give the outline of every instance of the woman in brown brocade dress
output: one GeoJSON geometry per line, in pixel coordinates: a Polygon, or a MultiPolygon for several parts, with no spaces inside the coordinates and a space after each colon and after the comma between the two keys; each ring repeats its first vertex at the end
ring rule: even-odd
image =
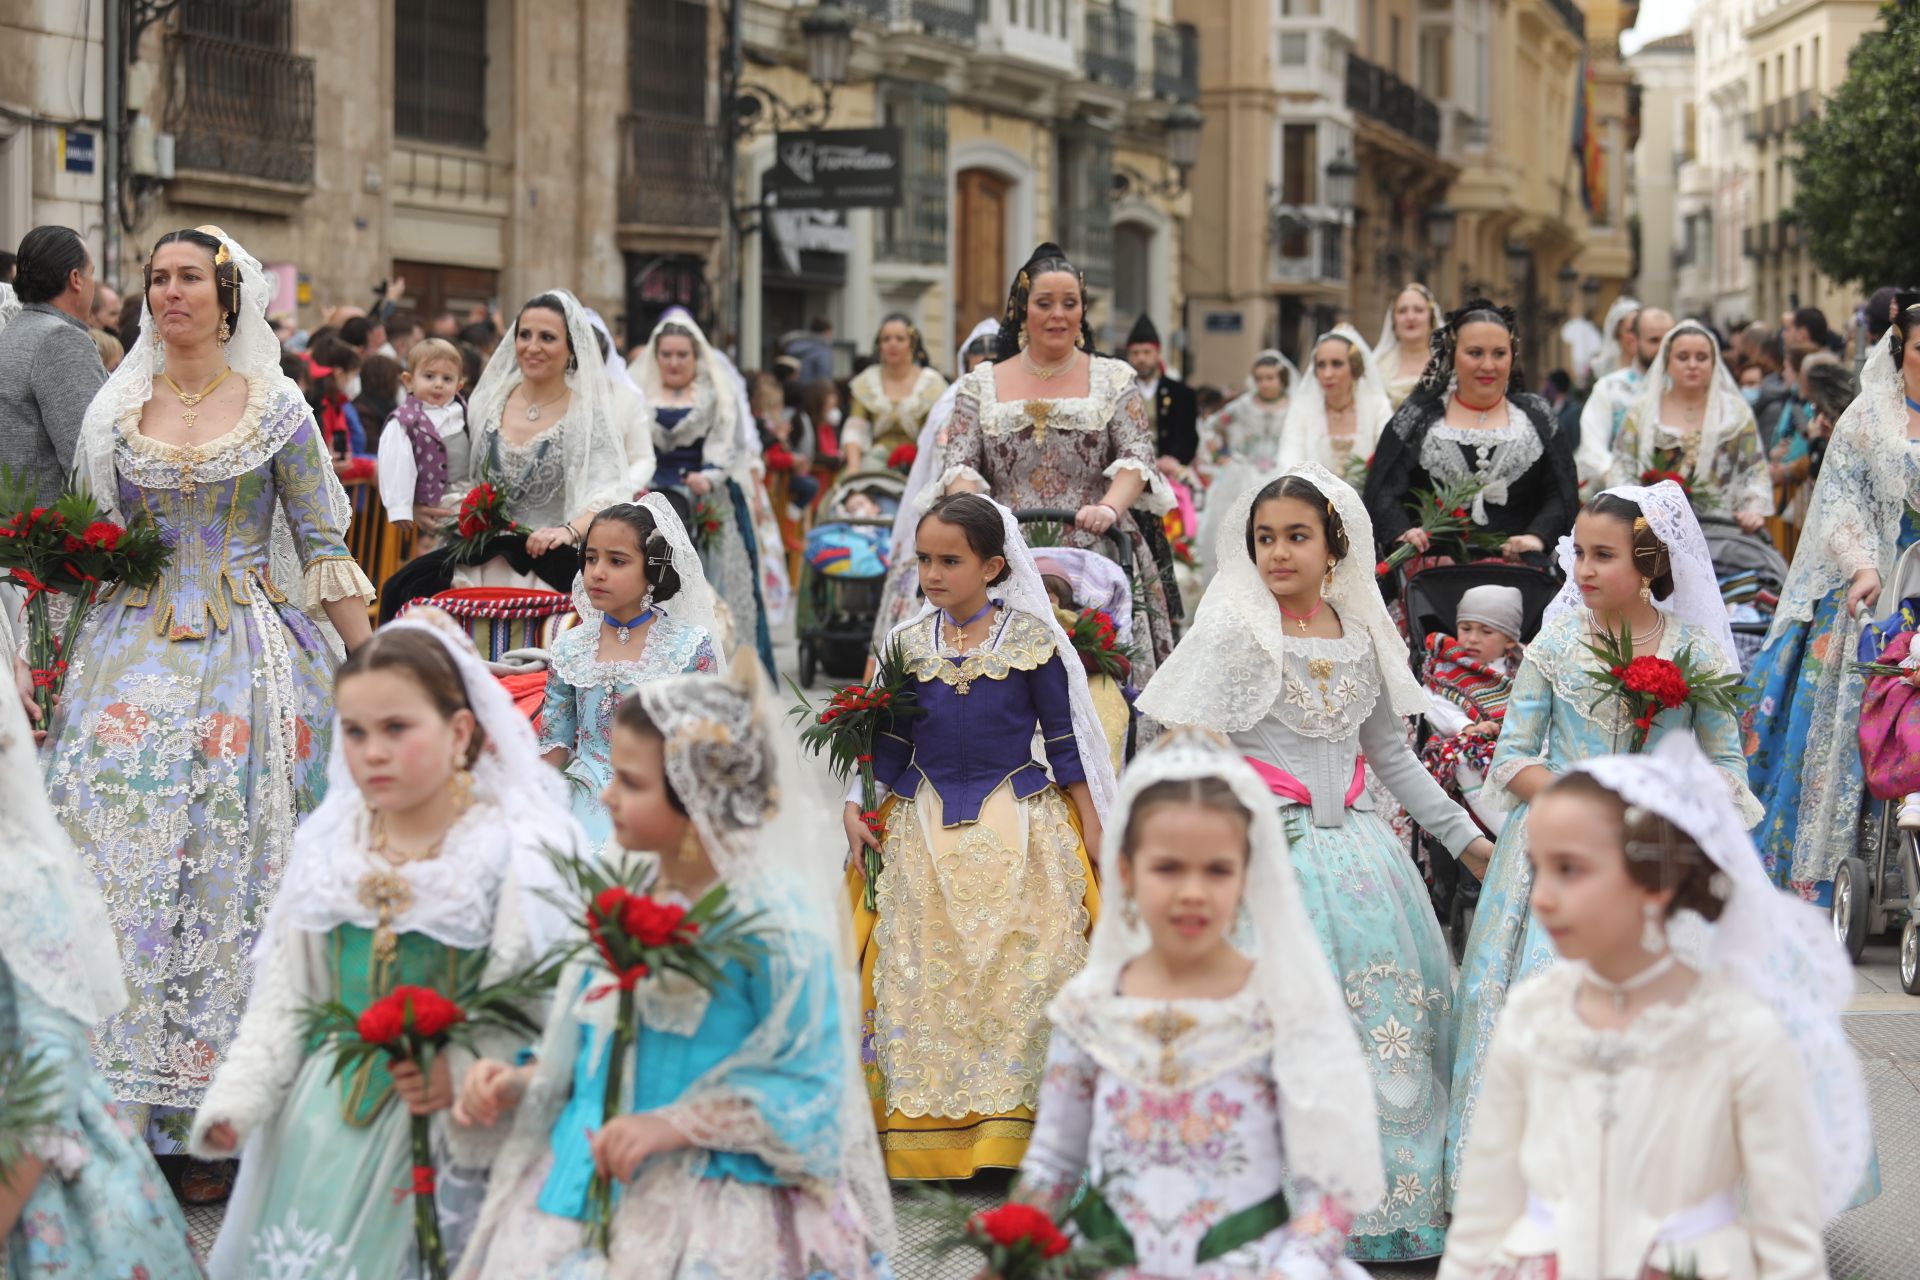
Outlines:
{"type": "Polygon", "coordinates": [[[1144,597],[1133,680],[1142,687],[1173,646],[1166,587],[1141,526],[1173,507],[1173,495],[1156,469],[1153,433],[1132,369],[1123,361],[1092,354],[1092,335],[1085,319],[1085,281],[1056,244],[1042,244],[1015,278],[1000,331],[996,360],[965,375],[959,383],[940,475],[917,499],[923,509],[948,492],[986,492],[1009,508],[1067,508],[1077,513],[1064,543],[1089,548],[1107,543],[1103,535],[1116,526],[1130,546],[1137,600],[1144,597]]]}

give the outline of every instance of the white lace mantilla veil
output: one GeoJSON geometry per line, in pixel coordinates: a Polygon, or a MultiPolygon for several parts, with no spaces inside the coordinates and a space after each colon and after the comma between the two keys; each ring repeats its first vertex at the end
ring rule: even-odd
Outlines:
{"type": "Polygon", "coordinates": [[[1690,836],[1717,868],[1728,889],[1721,918],[1710,925],[1696,914],[1681,912],[1669,934],[1675,955],[1697,972],[1711,972],[1751,993],[1774,1010],[1792,1043],[1802,1075],[1807,1124],[1817,1161],[1812,1173],[1826,1218],[1838,1216],[1859,1190],[1871,1156],[1872,1138],[1864,1077],[1840,1016],[1855,989],[1852,966],[1822,912],[1773,886],[1717,769],[1704,755],[1690,734],[1669,734],[1648,754],[1599,756],[1574,765],[1572,771],[1587,773],[1630,805],[1659,814],[1690,836]]]}
{"type": "MultiPolygon", "coordinates": [[[[680,587],[671,599],[655,604],[654,608],[681,625],[702,628],[711,636],[716,647],[721,643],[713,589],[707,581],[698,555],[678,515],[664,494],[656,491],[649,493],[634,504],[649,510],[668,545],[671,565],[679,577],[680,587]]],[[[583,574],[576,574],[573,586],[573,604],[583,626],[598,626],[603,615],[586,597],[583,574]]]]}
{"type": "MultiPolygon", "coordinates": [[[[1009,577],[989,591],[1007,606],[1031,615],[1046,624],[1067,677],[1076,747],[1096,811],[1104,828],[1117,799],[1118,785],[1112,766],[1111,747],[1093,703],[1086,675],[1072,643],[1058,619],[1030,549],[1011,510],[983,494],[968,495],[991,504],[1003,522],[1009,577]]],[[[917,613],[894,628],[889,640],[936,612],[938,607],[927,601],[917,613]]]]}
{"type": "Polygon", "coordinates": [[[1317,338],[1309,349],[1309,366],[1290,402],[1282,427],[1279,456],[1286,466],[1311,459],[1316,443],[1328,434],[1326,395],[1311,367],[1316,350],[1330,339],[1345,338],[1363,366],[1354,383],[1355,435],[1350,447],[1354,456],[1369,458],[1393,414],[1392,403],[1379,364],[1359,333],[1349,325],[1343,324],[1317,338]]]}
{"type": "MultiPolygon", "coordinates": [[[[0,953],[10,974],[42,1001],[91,1029],[124,1008],[129,1003],[120,963],[119,944],[98,887],[51,808],[26,714],[10,688],[0,692],[0,873],[6,876],[7,892],[0,896],[0,953]]],[[[0,660],[11,661],[17,642],[4,609],[0,611],[0,660]]]]}
{"type": "MultiPolygon", "coordinates": [[[[109,517],[124,522],[125,514],[120,511],[115,451],[122,422],[137,415],[151,398],[156,374],[164,367],[165,349],[155,331],[150,310],[143,296],[139,337],[87,408],[75,456],[74,473],[109,517]]],[[[297,385],[280,370],[281,347],[266,319],[275,286],[254,257],[217,227],[203,226],[196,229],[217,238],[240,271],[240,312],[224,351],[228,366],[251,382],[265,381],[276,396],[306,403],[297,385]]],[[[282,504],[275,504],[269,548],[269,569],[275,584],[300,583],[305,575],[282,504]]],[[[322,477],[343,535],[351,520],[351,505],[337,474],[327,465],[322,477]]],[[[311,613],[337,658],[344,656],[343,644],[322,610],[311,613]]]]}
{"type": "MultiPolygon", "coordinates": [[[[1429,339],[1444,323],[1445,315],[1431,291],[1419,282],[1410,282],[1395,292],[1385,314],[1379,339],[1370,350],[1382,370],[1382,382],[1387,381],[1389,372],[1398,368],[1399,344],[1395,323],[1395,316],[1399,295],[1411,289],[1420,292],[1427,300],[1430,314],[1429,339]]],[[[1430,356],[1430,351],[1424,348],[1420,353],[1424,363],[1430,356]]]]}
{"type": "Polygon", "coordinates": [[[917,505],[917,498],[938,473],[942,452],[936,438],[950,420],[965,369],[965,352],[977,339],[996,337],[999,331],[999,319],[990,317],[976,324],[956,352],[955,373],[930,411],[917,441],[915,460],[909,471],[891,535],[893,556],[911,555],[913,535],[922,512],[917,505]]]}
{"type": "Polygon", "coordinates": [[[1602,338],[1600,350],[1592,362],[1592,372],[1596,380],[1605,374],[1622,367],[1622,351],[1616,333],[1621,321],[1630,313],[1642,309],[1639,301],[1623,294],[1609,308],[1601,326],[1602,338]]]}
{"type": "MultiPolygon", "coordinates": [[[[541,290],[528,299],[549,295],[560,300],[576,368],[563,376],[573,399],[563,420],[571,420],[562,438],[565,476],[564,508],[567,519],[629,498],[626,482],[628,469],[623,434],[614,416],[611,383],[605,374],[588,311],[569,290],[541,290]]],[[[474,467],[480,467],[487,447],[483,437],[497,431],[508,398],[523,379],[517,363],[511,329],[499,344],[473,390],[467,419],[474,432],[474,467]]]]}
{"type": "MultiPolygon", "coordinates": [[[[1290,1174],[1308,1180],[1356,1216],[1374,1209],[1385,1193],[1373,1090],[1354,1027],[1301,898],[1279,812],[1266,785],[1225,741],[1206,731],[1179,731],[1164,736],[1127,768],[1112,821],[1104,827],[1100,883],[1121,886],[1122,843],[1133,803],[1148,788],[1165,781],[1216,778],[1226,782],[1251,817],[1247,881],[1231,941],[1255,962],[1249,981],[1274,1023],[1272,1067],[1280,1096],[1281,1128],[1290,1174]]],[[[1061,1003],[1106,1003],[1118,989],[1123,968],[1152,945],[1146,926],[1110,909],[1095,923],[1086,966],[1061,992],[1061,1003]]],[[[1098,1060],[1100,1046],[1083,1046],[1098,1060]]]]}
{"type": "MultiPolygon", "coordinates": [[[[783,1181],[826,1191],[843,1178],[856,1198],[878,1250],[894,1249],[892,1205],[859,1059],[860,1005],[845,895],[838,892],[845,836],[826,802],[835,789],[819,763],[802,758],[797,736],[781,723],[772,687],[751,651],[742,650],[725,676],[672,676],[647,682],[636,695],[665,740],[664,768],[737,908],[761,913],[756,927],[767,947],[760,976],[771,986],[771,1007],[738,1049],[697,1078],[662,1114],[695,1145],[670,1159],[670,1174],[648,1182],[648,1212],[669,1236],[688,1227],[686,1212],[711,1150],[744,1153],[763,1159],[783,1181]],[[843,1088],[802,1099],[768,1097],[761,1082],[781,1075],[787,1061],[829,1052],[840,1066],[843,1088]],[[813,1138],[803,1150],[792,1147],[763,1120],[770,1112],[795,1121],[813,1138]],[[658,1202],[655,1196],[673,1196],[678,1207],[658,1202]]],[[[466,1272],[500,1223],[525,1173],[549,1149],[553,1123],[571,1092],[581,1019],[604,1031],[617,1011],[616,1000],[585,1001],[579,994],[583,961],[565,970],[539,1051],[539,1068],[497,1162],[466,1272]]],[[[642,1002],[659,1000],[663,1008],[678,998],[648,980],[635,992],[642,1002]]],[[[685,1242],[665,1239],[661,1247],[675,1251],[685,1242]]]]}
{"type": "Polygon", "coordinates": [[[1722,356],[1717,336],[1697,321],[1689,319],[1677,323],[1663,339],[1629,411],[1639,425],[1636,466],[1641,474],[1653,465],[1661,397],[1672,388],[1672,381],[1666,370],[1671,345],[1677,338],[1692,335],[1706,338],[1713,353],[1714,369],[1707,408],[1700,426],[1697,456],[1706,466],[1744,423],[1752,420],[1752,413],[1722,356]]]}
{"type": "MultiPolygon", "coordinates": [[[[1730,622],[1706,541],[1686,494],[1677,483],[1667,479],[1651,487],[1627,485],[1606,489],[1604,493],[1634,502],[1640,508],[1652,532],[1667,549],[1675,588],[1667,599],[1654,601],[1656,608],[1673,617],[1708,631],[1721,651],[1728,672],[1740,672],[1741,664],[1730,622]]],[[[1575,549],[1571,533],[1560,537],[1556,554],[1566,582],[1545,611],[1543,622],[1585,608],[1574,575],[1575,549]]]]}
{"type": "MultiPolygon", "coordinates": [[[[1790,626],[1811,621],[1821,600],[1849,585],[1854,574],[1865,567],[1877,570],[1883,584],[1891,584],[1899,553],[1898,540],[1904,507],[1920,495],[1909,493],[1907,423],[1904,383],[1885,336],[1874,343],[1862,370],[1860,391],[1834,428],[1820,476],[1767,639],[1770,645],[1790,626]]],[[[1850,652],[1858,623],[1842,620],[1847,632],[1842,652],[1850,652]]]]}
{"type": "Polygon", "coordinates": [[[725,354],[712,347],[700,326],[684,308],[674,307],[662,315],[641,351],[633,357],[631,367],[636,368],[638,385],[647,409],[650,427],[653,407],[660,402],[662,389],[656,356],[662,329],[671,324],[685,329],[691,334],[696,356],[695,382],[705,379],[714,398],[714,421],[706,453],[709,459],[716,457],[711,440],[716,434],[722,438],[721,467],[731,477],[740,481],[759,458],[758,437],[753,431],[750,399],[742,375],[725,354]]]}
{"type": "MultiPolygon", "coordinates": [[[[476,796],[492,803],[512,833],[513,871],[519,885],[519,906],[537,955],[577,930],[548,897],[563,887],[544,850],[546,846],[573,853],[587,851],[586,839],[572,816],[567,781],[543,760],[531,723],[477,653],[466,633],[426,609],[387,623],[375,635],[404,630],[427,633],[445,649],[457,669],[469,705],[486,737],[485,747],[471,769],[476,796]]],[[[373,928],[377,913],[356,897],[332,900],[325,886],[343,881],[321,874],[328,860],[347,854],[360,857],[367,808],[346,761],[343,733],[335,714],[326,799],[299,825],[288,870],[255,954],[263,959],[282,927],[323,933],[344,920],[373,928]]],[[[492,932],[492,920],[436,919],[429,903],[419,920],[399,924],[452,947],[471,948],[485,945],[492,932]]]]}
{"type": "MultiPolygon", "coordinates": [[[[1216,536],[1214,552],[1219,569],[1198,606],[1194,625],[1159,668],[1138,700],[1139,711],[1164,725],[1201,727],[1223,733],[1242,732],[1268,717],[1283,693],[1283,659],[1289,642],[1275,601],[1246,548],[1245,529],[1261,486],[1243,493],[1227,510],[1216,536]]],[[[1360,629],[1371,638],[1382,682],[1394,713],[1403,716],[1421,715],[1431,703],[1411,670],[1408,646],[1388,614],[1374,575],[1373,526],[1357,491],[1322,466],[1307,462],[1281,473],[1310,481],[1330,501],[1350,543],[1350,552],[1335,568],[1332,587],[1323,593],[1349,635],[1360,629]]]]}
{"type": "Polygon", "coordinates": [[[605,362],[608,378],[611,383],[632,390],[636,395],[640,394],[640,388],[634,380],[626,363],[620,354],[610,327],[595,309],[587,308],[585,313],[589,323],[595,331],[605,338],[607,345],[605,362]]]}
{"type": "Polygon", "coordinates": [[[1284,383],[1282,399],[1288,399],[1295,394],[1300,385],[1301,373],[1297,366],[1282,352],[1275,348],[1266,348],[1257,353],[1250,364],[1248,373],[1243,383],[1244,393],[1258,402],[1257,384],[1252,369],[1267,361],[1277,361],[1283,373],[1284,383]]]}

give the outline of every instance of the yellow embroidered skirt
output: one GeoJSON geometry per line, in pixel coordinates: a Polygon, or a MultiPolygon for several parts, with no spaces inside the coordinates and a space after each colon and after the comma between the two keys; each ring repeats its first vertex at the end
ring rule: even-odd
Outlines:
{"type": "Polygon", "coordinates": [[[1017,1168],[1028,1143],[1051,1030],[1044,1011],[1056,993],[1086,962],[1088,936],[1100,905],[1098,885],[1073,802],[1056,786],[1019,801],[1005,783],[984,801],[977,823],[945,827],[940,798],[926,785],[912,801],[887,800],[882,870],[876,882],[877,913],[865,911],[859,868],[848,868],[864,1006],[862,1059],[888,1174],[897,1179],[964,1179],[984,1168],[1017,1168]]]}

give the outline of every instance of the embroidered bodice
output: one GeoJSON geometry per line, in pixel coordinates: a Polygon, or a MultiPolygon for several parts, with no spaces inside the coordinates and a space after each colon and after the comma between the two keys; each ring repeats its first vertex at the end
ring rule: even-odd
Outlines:
{"type": "Polygon", "coordinates": [[[1270,404],[1248,392],[1221,409],[1211,420],[1203,442],[1203,452],[1207,462],[1217,466],[1232,460],[1263,474],[1277,469],[1282,428],[1290,401],[1285,397],[1270,404]]]}
{"type": "Polygon", "coordinates": [[[1296,1229],[1317,1220],[1315,1190],[1288,1178],[1280,1098],[1271,1063],[1275,1031],[1266,1009],[1251,987],[1230,998],[1165,1001],[1113,995],[1097,999],[1063,994],[1051,1008],[1055,1023],[1033,1140],[1020,1170],[1023,1190],[1046,1204],[1062,1204],[1084,1181],[1097,1189],[1131,1237],[1138,1269],[1120,1273],[1154,1278],[1326,1273],[1273,1269],[1288,1250],[1313,1249],[1324,1266],[1337,1255],[1343,1239],[1336,1230],[1311,1240],[1286,1240],[1286,1233],[1265,1234],[1206,1265],[1196,1261],[1205,1235],[1225,1219],[1257,1209],[1280,1192],[1289,1200],[1296,1229]]]}
{"type": "Polygon", "coordinates": [[[528,441],[518,444],[508,442],[495,426],[488,430],[480,443],[481,459],[478,469],[483,477],[493,480],[506,495],[510,517],[530,530],[556,526],[576,513],[567,510],[567,455],[565,434],[574,428],[571,405],[568,414],[528,441]]]}
{"type": "Polygon", "coordinates": [[[849,416],[849,440],[885,453],[902,444],[915,443],[928,416],[946,388],[946,382],[937,372],[926,368],[920,369],[913,387],[903,399],[893,400],[886,395],[883,374],[879,364],[875,362],[856,376],[850,385],[852,404],[849,416]]]}
{"type": "MultiPolygon", "coordinates": [[[[1657,421],[1652,424],[1651,452],[1657,457],[1663,453],[1677,460],[1676,470],[1688,478],[1692,505],[1702,515],[1728,516],[1737,513],[1773,514],[1774,506],[1772,478],[1764,445],[1750,413],[1741,405],[1742,416],[1731,430],[1720,428],[1710,450],[1703,448],[1708,436],[1700,427],[1657,421]]],[[[1642,410],[1630,409],[1616,434],[1612,478],[1613,484],[1638,484],[1641,479],[1642,432],[1649,429],[1641,420],[1642,410]]],[[[1728,409],[1716,405],[1712,412],[1726,413],[1728,409]]]]}
{"type": "MultiPolygon", "coordinates": [[[[1576,610],[1551,617],[1528,648],[1515,679],[1489,775],[1488,801],[1497,808],[1511,807],[1506,787],[1525,766],[1540,764],[1558,774],[1580,759],[1627,750],[1632,719],[1622,703],[1594,679],[1599,662],[1586,647],[1589,637],[1586,610],[1576,610]]],[[[1727,712],[1689,706],[1661,712],[1650,731],[1649,749],[1669,732],[1691,732],[1725,778],[1745,819],[1757,823],[1764,812],[1747,786],[1746,762],[1738,722],[1727,712]]],[[[1695,625],[1670,617],[1656,655],[1671,660],[1688,651],[1696,665],[1707,672],[1723,672],[1726,660],[1709,634],[1695,625]]]]}
{"type": "Polygon", "coordinates": [[[205,639],[210,627],[225,632],[231,623],[231,605],[255,605],[255,592],[280,605],[301,585],[273,579],[270,548],[276,509],[283,510],[307,578],[296,602],[317,609],[321,601],[371,592],[345,546],[346,529],[333,510],[327,480],[333,465],[305,402],[268,379],[250,379],[247,406],[234,428],[202,445],[171,445],[140,434],[137,410],[122,422],[115,450],[119,509],[151,518],[173,552],[159,582],[149,587],[118,586],[112,596],[135,608],[150,608],[156,633],[176,641],[205,639]]]}
{"type": "Polygon", "coordinates": [[[1476,526],[1507,535],[1530,534],[1541,539],[1547,553],[1571,527],[1578,503],[1577,474],[1569,436],[1560,430],[1542,401],[1532,395],[1510,397],[1489,413],[1486,427],[1462,428],[1447,425],[1444,407],[1421,394],[1410,400],[1382,434],[1366,484],[1365,496],[1380,547],[1389,546],[1414,524],[1405,507],[1414,492],[1464,486],[1477,494],[1470,508],[1476,526]]]}
{"type": "Polygon", "coordinates": [[[1282,663],[1281,693],[1263,719],[1228,736],[1238,749],[1249,757],[1285,772],[1305,786],[1312,799],[1309,812],[1314,826],[1343,827],[1347,808],[1371,810],[1374,802],[1364,791],[1347,803],[1361,752],[1381,779],[1421,825],[1451,850],[1462,848],[1479,834],[1470,817],[1443,794],[1407,746],[1405,726],[1383,694],[1378,662],[1371,640],[1356,627],[1352,634],[1336,639],[1289,637],[1282,663]]]}
{"type": "Polygon", "coordinates": [[[599,659],[600,626],[582,624],[563,633],[553,644],[541,718],[539,746],[543,752],[559,746],[572,754],[567,772],[597,793],[611,777],[611,728],[619,703],[646,682],[666,676],[718,671],[715,641],[704,628],[678,623],[665,613],[657,613],[643,640],[630,644],[631,658],[606,662],[599,659]]]}
{"type": "Polygon", "coordinates": [[[1709,973],[1680,1003],[1650,1008],[1622,1031],[1594,1030],[1578,1016],[1574,1001],[1583,968],[1568,963],[1532,978],[1513,989],[1495,1035],[1439,1280],[1479,1280],[1503,1259],[1554,1255],[1561,1280],[1609,1280],[1651,1269],[1744,1280],[1826,1276],[1819,1207],[1805,1174],[1813,1159],[1795,1053],[1773,1012],[1751,994],[1709,973]],[[1683,1243],[1658,1244],[1656,1235],[1691,1216],[1697,1225],[1683,1243]]]}
{"type": "Polygon", "coordinates": [[[1086,780],[1073,730],[1066,674],[1050,628],[1036,616],[1002,607],[983,643],[962,654],[941,642],[942,614],[936,610],[895,632],[907,670],[914,678],[921,715],[904,719],[878,735],[874,751],[875,778],[902,796],[914,796],[923,782],[940,795],[948,825],[976,820],[981,803],[1003,782],[1011,782],[1017,797],[1032,796],[1052,782],[1065,786],[1086,780]],[[1037,723],[1051,772],[1033,759],[1032,744],[1037,723]]]}

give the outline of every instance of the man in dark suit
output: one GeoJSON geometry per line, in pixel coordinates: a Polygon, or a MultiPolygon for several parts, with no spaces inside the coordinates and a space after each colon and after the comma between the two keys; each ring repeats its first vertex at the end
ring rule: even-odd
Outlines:
{"type": "Polygon", "coordinates": [[[1141,314],[1129,334],[1125,349],[1126,359],[1133,368],[1154,429],[1159,469],[1170,476],[1193,462],[1199,446],[1197,401],[1194,390],[1165,371],[1160,338],[1148,315],[1141,314]]]}

